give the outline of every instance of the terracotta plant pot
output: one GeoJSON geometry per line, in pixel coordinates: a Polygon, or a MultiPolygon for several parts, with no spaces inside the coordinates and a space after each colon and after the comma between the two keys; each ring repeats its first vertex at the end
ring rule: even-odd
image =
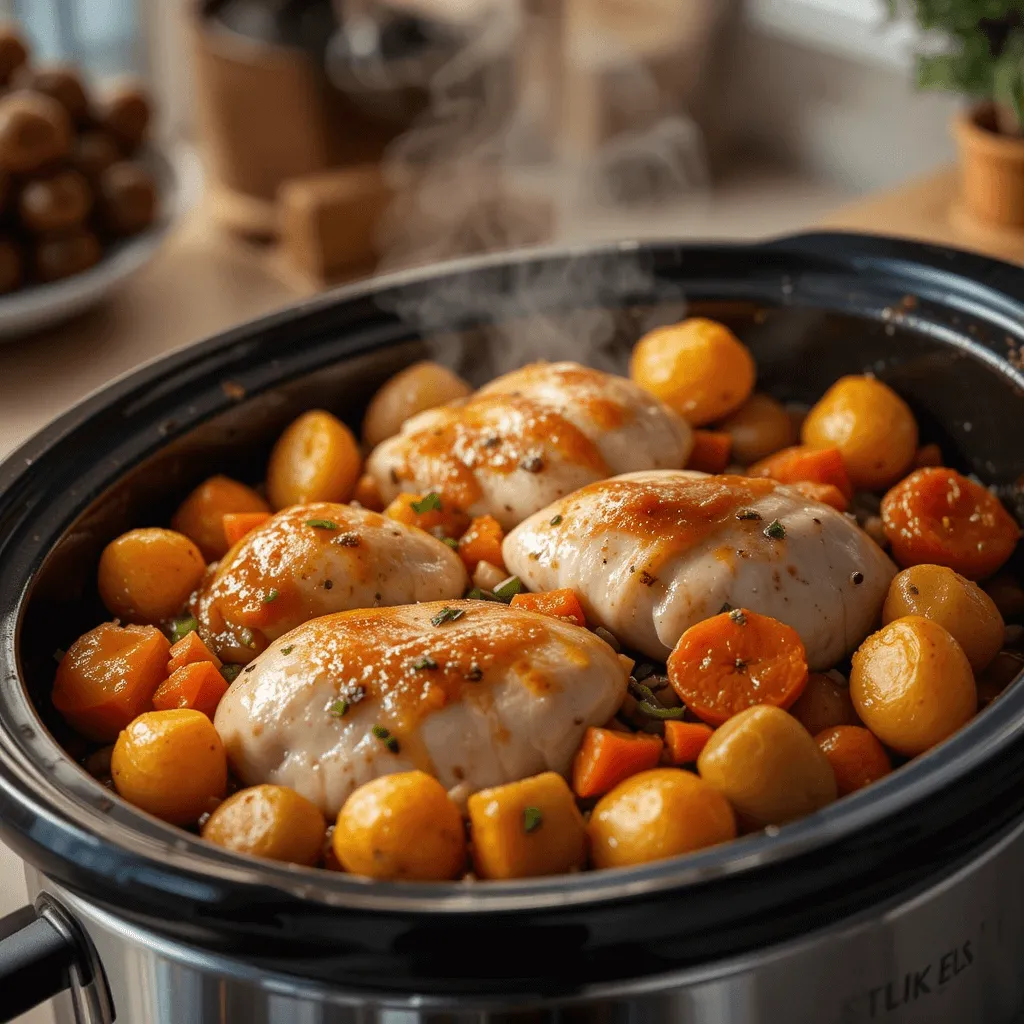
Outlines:
{"type": "Polygon", "coordinates": [[[961,162],[961,201],[963,214],[980,225],[1024,230],[1024,139],[1000,134],[996,130],[995,110],[990,104],[967,109],[954,122],[954,133],[959,147],[961,162]]]}

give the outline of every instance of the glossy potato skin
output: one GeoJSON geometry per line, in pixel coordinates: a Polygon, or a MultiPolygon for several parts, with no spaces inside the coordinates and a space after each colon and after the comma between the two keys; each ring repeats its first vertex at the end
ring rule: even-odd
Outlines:
{"type": "Polygon", "coordinates": [[[732,441],[732,460],[743,465],[750,465],[775,453],[796,444],[798,433],[791,415],[777,400],[766,394],[755,393],[735,412],[719,425],[719,429],[729,434],[732,441]]]}
{"type": "Polygon", "coordinates": [[[936,622],[948,631],[961,646],[975,674],[979,673],[988,666],[1002,647],[1005,631],[1005,624],[993,600],[978,586],[947,567],[921,564],[902,571],[893,580],[883,608],[883,624],[910,615],[922,616],[936,622]]]}
{"type": "Polygon", "coordinates": [[[358,445],[351,431],[336,417],[322,410],[312,410],[297,418],[283,433],[272,450],[267,471],[267,491],[271,506],[277,511],[294,505],[315,502],[347,502],[351,497],[361,472],[362,463],[358,445]]]}
{"type": "Polygon", "coordinates": [[[111,613],[126,622],[137,624],[156,624],[178,615],[205,574],[206,564],[200,551],[189,538],[175,531],[159,528],[145,528],[128,531],[107,545],[101,556],[98,573],[98,585],[101,598],[111,613]]]}
{"type": "Polygon", "coordinates": [[[865,640],[853,657],[850,684],[851,697],[862,721],[885,745],[907,756],[921,754],[950,736],[971,719],[977,710],[977,690],[968,660],[959,644],[940,624],[920,616],[908,616],[893,621],[865,640]]]}
{"type": "Polygon", "coordinates": [[[634,347],[630,362],[630,376],[639,385],[657,397],[679,414],[692,426],[699,427],[723,418],[736,410],[750,397],[755,381],[756,369],[752,355],[727,327],[712,320],[693,318],[674,325],[655,329],[643,337],[634,347]]]}
{"type": "Polygon", "coordinates": [[[588,828],[593,866],[597,868],[623,867],[655,861],[691,852],[734,839],[737,833],[735,816],[727,798],[692,772],[674,768],[656,768],[636,774],[622,782],[600,800],[592,813],[588,828]]]}
{"type": "Polygon", "coordinates": [[[202,828],[202,839],[236,852],[294,864],[313,866],[321,859],[326,829],[324,817],[316,806],[290,788],[273,785],[257,785],[235,793],[219,805],[202,828]]]}
{"type": "Polygon", "coordinates": [[[816,448],[838,447],[851,481],[856,488],[872,490],[889,486],[911,468],[918,446],[918,428],[911,409],[890,387],[872,376],[846,376],[837,381],[813,407],[803,423],[801,434],[804,443],[816,448]]]}
{"type": "Polygon", "coordinates": [[[230,547],[224,531],[223,516],[227,514],[270,512],[270,506],[255,490],[239,482],[222,475],[217,475],[206,480],[191,492],[175,513],[171,521],[172,528],[189,537],[198,547],[207,561],[211,562],[222,558],[230,547]]]}
{"type": "Polygon", "coordinates": [[[455,879],[464,872],[466,861],[465,833],[460,811],[437,780],[419,770],[383,776],[363,785],[353,792],[339,812],[332,838],[333,851],[343,868],[351,873],[382,880],[441,881],[455,879]]]}
{"type": "Polygon", "coordinates": [[[835,779],[829,762],[807,730],[787,712],[769,705],[758,705],[736,715],[713,733],[697,761],[699,775],[728,799],[744,824],[755,828],[786,823],[808,815],[834,801],[837,795],[835,779]]]}
{"type": "Polygon", "coordinates": [[[208,716],[188,708],[143,713],[118,736],[111,759],[112,778],[117,792],[132,804],[172,824],[192,825],[224,795],[227,784],[227,759],[219,736],[208,716]]]}
{"type": "Polygon", "coordinates": [[[376,393],[371,401],[363,420],[362,433],[364,443],[369,449],[399,433],[404,422],[416,414],[468,396],[472,390],[468,384],[444,366],[431,361],[423,361],[408,367],[390,378],[376,393]]]}

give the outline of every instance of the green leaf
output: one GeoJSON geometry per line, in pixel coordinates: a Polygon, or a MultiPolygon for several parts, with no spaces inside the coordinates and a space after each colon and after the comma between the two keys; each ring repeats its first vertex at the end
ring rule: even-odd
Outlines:
{"type": "Polygon", "coordinates": [[[339,719],[345,716],[349,709],[349,704],[347,701],[338,699],[327,709],[332,716],[339,719]]]}
{"type": "Polygon", "coordinates": [[[440,496],[435,492],[430,492],[419,501],[411,502],[411,508],[416,514],[420,514],[431,511],[442,511],[442,504],[440,496]]]}
{"type": "Polygon", "coordinates": [[[456,621],[465,614],[465,610],[445,606],[431,620],[433,626],[439,627],[446,623],[456,621]]]}
{"type": "Polygon", "coordinates": [[[229,683],[233,682],[242,671],[242,666],[235,664],[225,664],[221,667],[220,671],[224,679],[229,683]]]}
{"type": "Polygon", "coordinates": [[[313,528],[315,528],[335,531],[341,529],[339,525],[333,521],[325,519],[313,519],[306,521],[306,525],[313,528]]]}
{"type": "Polygon", "coordinates": [[[507,579],[495,587],[493,593],[496,598],[504,603],[510,603],[513,597],[519,594],[523,591],[523,585],[518,576],[512,576],[507,579]]]}
{"type": "Polygon", "coordinates": [[[432,656],[428,654],[412,662],[411,666],[415,671],[435,670],[439,667],[437,662],[432,656]]]}
{"type": "Polygon", "coordinates": [[[444,537],[441,541],[454,550],[458,550],[459,545],[458,541],[453,538],[448,537],[444,537]]]}
{"type": "Polygon", "coordinates": [[[275,588],[271,588],[267,594],[263,598],[263,603],[266,604],[271,603],[279,597],[279,591],[275,588]]]}
{"type": "Polygon", "coordinates": [[[537,831],[543,823],[543,814],[539,808],[533,806],[529,806],[523,809],[523,824],[524,830],[527,834],[531,834],[537,831]]]}
{"type": "Polygon", "coordinates": [[[198,620],[193,616],[189,615],[175,620],[172,624],[171,629],[171,636],[172,642],[177,642],[181,640],[191,632],[198,630],[198,620]]]}

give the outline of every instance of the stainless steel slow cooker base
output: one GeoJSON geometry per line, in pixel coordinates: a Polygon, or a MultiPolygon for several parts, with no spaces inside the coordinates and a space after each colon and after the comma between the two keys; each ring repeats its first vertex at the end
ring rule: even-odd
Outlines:
{"type": "MultiPolygon", "coordinates": [[[[71,895],[30,867],[25,873],[33,900],[46,895],[67,909],[88,934],[105,971],[118,1024],[464,1024],[501,1021],[509,1024],[642,1022],[646,1024],[894,1024],[1011,1024],[1020,1020],[1024,1001],[1024,824],[1017,824],[984,852],[936,883],[902,899],[801,939],[745,956],[645,981],[587,990],[570,1002],[548,1005],[522,1004],[514,991],[496,993],[492,1000],[440,1001],[410,997],[399,1000],[332,988],[295,977],[254,970],[241,961],[203,953],[128,924],[71,895]]],[[[76,1010],[69,995],[62,995],[55,1004],[58,1024],[101,1024],[76,1010]]]]}

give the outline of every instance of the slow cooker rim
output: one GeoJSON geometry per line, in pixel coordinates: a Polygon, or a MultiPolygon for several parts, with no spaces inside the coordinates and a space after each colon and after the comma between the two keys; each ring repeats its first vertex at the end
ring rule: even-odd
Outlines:
{"type": "MultiPolygon", "coordinates": [[[[964,772],[980,770],[1019,737],[1021,726],[1012,722],[1024,709],[1024,688],[1014,685],[1001,699],[945,744],[874,787],[772,835],[753,836],[735,844],[651,866],[541,880],[466,886],[460,883],[427,886],[403,883],[368,882],[334,874],[260,863],[219,850],[131,808],[128,818],[139,820],[139,828],[123,830],[131,840],[146,835],[167,841],[165,859],[157,861],[122,842],[113,844],[156,870],[168,867],[198,882],[212,874],[226,882],[252,884],[244,875],[259,874],[260,882],[307,899],[314,895],[330,905],[410,912],[450,913],[538,909],[538,900],[555,907],[622,899],[664,889],[677,889],[770,864],[779,865],[804,851],[892,817],[938,791],[964,772]]],[[[463,259],[439,266],[412,270],[338,289],[150,362],[97,390],[12,453],[0,467],[0,494],[10,491],[31,472],[31,463],[64,442],[95,413],[114,404],[122,393],[159,376],[169,365],[196,364],[209,353],[224,350],[236,342],[332,306],[409,285],[430,283],[473,270],[522,262],[606,256],[635,251],[668,253],[705,248],[699,243],[645,245],[629,242],[598,246],[576,246],[463,259]]],[[[87,843],[105,829],[83,829],[69,812],[59,820],[48,812],[49,781],[32,777],[32,765],[20,763],[6,728],[0,734],[0,763],[6,770],[2,790],[8,801],[15,795],[22,813],[50,823],[65,839],[87,843]]],[[[13,616],[4,616],[5,654],[14,652],[29,589],[27,580],[13,616]]],[[[23,720],[13,724],[38,730],[40,724],[17,671],[12,674],[23,702],[23,720]]],[[[908,242],[886,245],[884,258],[913,261],[924,251],[908,242]]],[[[712,244],[718,250],[759,252],[771,246],[799,246],[800,238],[765,244],[712,244]]],[[[856,254],[877,246],[879,240],[847,236],[819,236],[817,244],[838,238],[856,254]]],[[[965,254],[956,254],[1001,273],[1013,269],[1024,292],[1024,275],[1019,270],[965,254]]],[[[1007,361],[1000,360],[1002,372],[1024,387],[1024,379],[1007,361]]],[[[80,784],[94,795],[100,785],[80,771],[80,784]]],[[[54,755],[70,760],[47,733],[54,755]]],[[[92,808],[89,820],[110,821],[92,808]]]]}

